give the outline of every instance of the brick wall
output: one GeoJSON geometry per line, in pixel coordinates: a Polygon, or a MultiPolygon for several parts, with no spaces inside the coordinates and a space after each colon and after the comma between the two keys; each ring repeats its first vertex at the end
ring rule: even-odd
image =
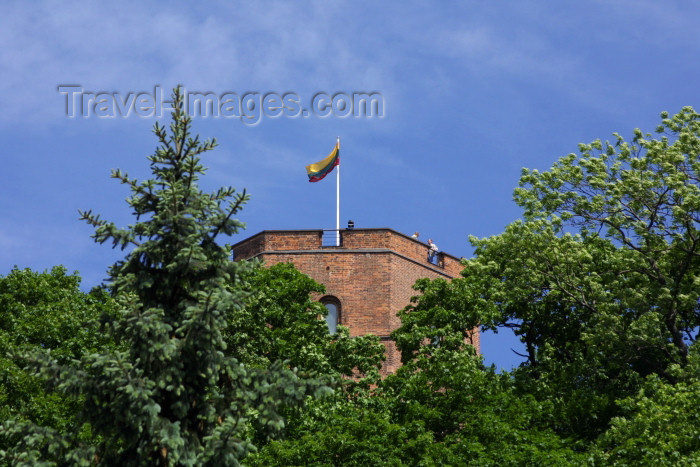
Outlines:
{"type": "MultiPolygon", "coordinates": [[[[347,326],[353,336],[371,334],[380,336],[387,350],[387,358],[382,373],[393,372],[400,364],[400,356],[392,341],[387,339],[389,334],[401,324],[396,313],[406,306],[415,292],[411,287],[417,279],[425,277],[450,279],[458,276],[462,266],[458,259],[448,254],[440,253],[437,266],[427,262],[427,245],[390,229],[357,229],[341,231],[341,246],[322,247],[322,230],[281,231],[265,231],[234,245],[234,259],[242,260],[257,256],[270,265],[282,262],[291,262],[301,271],[326,286],[326,294],[334,296],[341,302],[340,324],[347,326]]],[[[474,346],[479,350],[478,331],[475,330],[474,346]]]]}
{"type": "Polygon", "coordinates": [[[265,251],[265,247],[264,243],[265,239],[265,232],[261,232],[237,244],[234,249],[233,259],[237,261],[251,258],[263,251],[265,251]]]}
{"type": "Polygon", "coordinates": [[[245,240],[234,245],[234,260],[242,260],[251,258],[260,254],[266,251],[312,250],[321,248],[322,244],[321,234],[323,232],[319,230],[297,230],[295,231],[263,231],[245,240]]]}
{"type": "Polygon", "coordinates": [[[265,232],[266,241],[265,244],[266,250],[280,251],[299,250],[310,250],[320,248],[322,244],[322,231],[315,230],[305,231],[269,231],[265,232]]]}

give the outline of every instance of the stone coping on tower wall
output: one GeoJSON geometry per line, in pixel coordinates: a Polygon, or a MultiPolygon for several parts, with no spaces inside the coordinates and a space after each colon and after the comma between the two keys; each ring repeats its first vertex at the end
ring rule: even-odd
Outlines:
{"type": "Polygon", "coordinates": [[[444,252],[438,252],[438,265],[427,262],[428,245],[423,242],[389,228],[356,228],[352,229],[340,229],[340,246],[323,246],[323,240],[324,232],[337,232],[333,230],[312,229],[298,230],[265,230],[233,245],[234,260],[245,260],[264,254],[285,253],[310,253],[331,252],[340,253],[344,252],[367,253],[392,252],[416,263],[434,270],[451,278],[458,277],[463,267],[460,260],[454,256],[444,252]]]}

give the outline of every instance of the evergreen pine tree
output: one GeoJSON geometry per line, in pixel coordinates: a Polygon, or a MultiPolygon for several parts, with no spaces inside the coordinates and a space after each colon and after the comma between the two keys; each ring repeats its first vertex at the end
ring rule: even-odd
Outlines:
{"type": "Polygon", "coordinates": [[[136,222],[124,230],[88,211],[80,215],[96,228],[95,241],[131,249],[125,259],[111,266],[109,287],[120,304],[121,315],[109,328],[121,350],[96,353],[71,366],[59,365],[48,354],[37,359],[38,372],[58,388],[85,400],[82,415],[83,442],[73,435],[5,422],[5,429],[26,434],[18,447],[4,455],[15,464],[34,464],[45,458],[52,462],[85,465],[236,465],[254,447],[250,441],[254,426],[271,434],[285,426],[278,409],[300,403],[308,392],[328,390],[318,381],[301,380],[279,361],[267,369],[248,368],[228,354],[222,334],[229,314],[239,311],[245,299],[240,277],[249,264],[232,262],[230,247],[221,245],[218,238],[234,234],[244,225],[233,217],[249,199],[244,190],[241,194],[229,187],[208,195],[198,189],[197,180],[205,171],[198,156],[216,146],[215,140],[203,141],[190,135],[191,119],[183,108],[183,95],[179,86],[173,93],[174,108],[169,132],[157,123],[153,130],[161,144],[149,158],[153,178],[142,183],[115,169],[111,175],[130,187],[132,194],[127,201],[134,211],[136,222]],[[86,426],[92,435],[84,442],[86,426]]]}

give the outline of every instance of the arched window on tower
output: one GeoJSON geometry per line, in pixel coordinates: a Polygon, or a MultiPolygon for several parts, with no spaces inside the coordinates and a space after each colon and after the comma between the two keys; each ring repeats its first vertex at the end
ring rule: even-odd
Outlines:
{"type": "Polygon", "coordinates": [[[327,310],[326,321],[330,334],[335,334],[337,331],[337,326],[340,322],[340,318],[341,310],[340,301],[336,297],[330,296],[326,296],[321,299],[321,303],[325,306],[327,310]]]}

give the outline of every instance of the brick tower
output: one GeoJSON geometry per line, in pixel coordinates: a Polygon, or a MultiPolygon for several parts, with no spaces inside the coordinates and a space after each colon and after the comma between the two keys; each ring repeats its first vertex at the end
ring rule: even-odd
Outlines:
{"type": "MultiPolygon", "coordinates": [[[[411,287],[419,277],[451,279],[457,277],[462,267],[457,257],[439,251],[435,263],[428,262],[428,248],[426,244],[388,228],[371,229],[349,229],[337,231],[309,230],[271,230],[263,231],[234,245],[234,260],[238,261],[253,258],[261,258],[268,265],[284,262],[292,262],[300,271],[326,286],[326,295],[319,297],[329,310],[329,327],[334,328],[336,322],[348,327],[352,336],[373,334],[379,337],[387,349],[386,361],[382,370],[384,374],[395,371],[400,365],[400,355],[388,335],[401,324],[396,313],[410,302],[410,297],[417,293],[411,287]]],[[[479,352],[478,330],[474,330],[472,341],[479,352]]]]}

